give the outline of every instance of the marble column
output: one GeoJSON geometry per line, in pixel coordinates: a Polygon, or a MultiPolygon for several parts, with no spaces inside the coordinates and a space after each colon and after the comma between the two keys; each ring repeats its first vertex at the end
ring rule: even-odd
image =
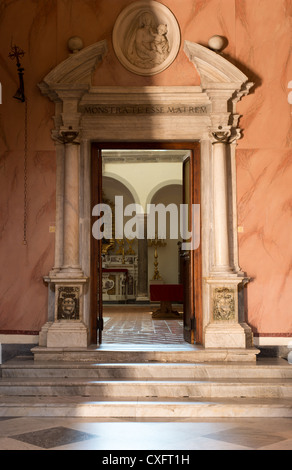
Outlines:
{"type": "Polygon", "coordinates": [[[55,316],[55,285],[51,281],[60,271],[60,270],[63,265],[63,245],[64,235],[63,231],[64,209],[64,165],[65,149],[64,145],[56,141],[55,143],[56,149],[56,207],[55,230],[55,259],[54,266],[50,272],[49,275],[44,277],[44,281],[48,283],[48,321],[43,326],[39,334],[39,346],[43,347],[47,345],[47,338],[48,330],[53,324],[55,316]]]}
{"type": "Polygon", "coordinates": [[[223,273],[229,273],[233,270],[230,266],[229,241],[229,225],[228,202],[228,185],[227,162],[227,143],[223,142],[217,142],[213,144],[213,193],[214,227],[214,272],[223,273]]]}
{"type": "Polygon", "coordinates": [[[64,180],[65,158],[65,146],[60,143],[56,143],[56,209],[55,232],[55,262],[53,270],[51,274],[54,272],[59,272],[63,264],[63,251],[64,229],[64,180]]]}
{"type": "Polygon", "coordinates": [[[232,268],[229,238],[230,230],[234,228],[230,226],[232,218],[229,213],[230,204],[228,199],[230,194],[229,187],[228,165],[227,164],[229,140],[230,132],[220,132],[217,134],[213,134],[215,141],[212,146],[212,175],[213,181],[212,185],[213,195],[213,266],[210,277],[206,278],[209,290],[209,301],[210,321],[205,330],[204,335],[204,343],[206,348],[233,348],[248,349],[253,347],[253,339],[251,329],[243,320],[239,318],[239,301],[238,294],[240,286],[244,284],[246,280],[243,273],[237,272],[232,268]]]}
{"type": "Polygon", "coordinates": [[[64,201],[64,254],[62,272],[82,275],[79,260],[79,145],[73,144],[65,144],[65,178],[64,201]]]}
{"type": "MultiPolygon", "coordinates": [[[[55,264],[57,264],[46,280],[49,284],[50,289],[54,289],[54,319],[43,329],[41,345],[45,345],[49,348],[63,347],[67,348],[88,346],[88,329],[84,322],[84,286],[87,280],[80,266],[79,252],[80,209],[79,205],[80,191],[80,164],[79,143],[67,142],[63,144],[64,159],[58,165],[57,189],[57,218],[56,222],[58,237],[56,244],[55,264]]],[[[62,153],[59,149],[59,158],[62,153]]]]}
{"type": "Polygon", "coordinates": [[[138,240],[138,278],[137,291],[137,295],[136,302],[149,302],[148,275],[148,251],[147,228],[147,215],[143,215],[140,220],[142,232],[144,231],[144,238],[138,240]]]}

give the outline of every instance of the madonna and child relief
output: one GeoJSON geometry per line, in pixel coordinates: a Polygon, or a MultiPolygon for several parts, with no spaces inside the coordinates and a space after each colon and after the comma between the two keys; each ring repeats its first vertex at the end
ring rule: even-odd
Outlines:
{"type": "Polygon", "coordinates": [[[141,14],[136,23],[134,22],[125,43],[125,47],[124,49],[125,55],[132,64],[140,68],[150,69],[164,62],[170,54],[170,46],[167,36],[168,28],[167,24],[163,24],[156,26],[154,17],[149,12],[141,14]]]}
{"type": "Polygon", "coordinates": [[[158,2],[152,1],[141,1],[133,3],[121,13],[116,23],[113,34],[113,45],[117,56],[121,63],[129,70],[140,75],[153,75],[164,70],[173,62],[176,57],[180,47],[180,32],[178,24],[175,18],[168,8],[158,2]]]}

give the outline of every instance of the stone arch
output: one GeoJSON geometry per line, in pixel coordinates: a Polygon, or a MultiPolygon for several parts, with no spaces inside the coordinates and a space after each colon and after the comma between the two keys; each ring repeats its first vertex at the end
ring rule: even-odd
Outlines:
{"type": "Polygon", "coordinates": [[[106,178],[110,178],[117,181],[123,185],[128,191],[131,195],[135,204],[141,204],[140,199],[135,189],[126,179],[119,175],[118,174],[106,171],[103,172],[103,177],[106,178]]]}
{"type": "Polygon", "coordinates": [[[182,186],[182,181],[180,180],[167,180],[163,182],[162,182],[153,188],[149,194],[146,203],[146,207],[147,209],[147,205],[152,203],[153,199],[158,192],[162,189],[168,186],[182,186]]]}

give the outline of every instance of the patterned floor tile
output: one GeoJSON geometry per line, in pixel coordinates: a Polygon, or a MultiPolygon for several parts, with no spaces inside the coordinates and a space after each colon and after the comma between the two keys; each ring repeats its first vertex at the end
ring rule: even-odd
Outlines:
{"type": "Polygon", "coordinates": [[[211,434],[204,437],[209,439],[213,439],[217,441],[223,441],[232,444],[239,445],[247,447],[254,449],[258,449],[268,445],[277,444],[286,439],[279,435],[274,434],[269,432],[265,429],[245,428],[240,427],[236,427],[231,430],[224,430],[217,433],[211,434]]]}
{"type": "Polygon", "coordinates": [[[22,434],[11,436],[12,439],[20,441],[45,449],[51,449],[69,444],[75,443],[90,439],[96,438],[97,436],[69,428],[63,427],[56,427],[38,431],[22,434]]]}
{"type": "Polygon", "coordinates": [[[183,329],[183,319],[177,319],[166,320],[162,319],[152,319],[152,306],[142,307],[125,306],[121,307],[117,306],[115,307],[104,307],[104,315],[105,325],[103,335],[103,342],[106,344],[121,343],[144,344],[184,344],[183,329]]]}
{"type": "Polygon", "coordinates": [[[160,422],[153,420],[136,421],[126,420],[111,420],[105,421],[101,419],[61,418],[57,420],[58,426],[53,426],[51,419],[33,418],[22,418],[14,420],[17,427],[13,432],[8,432],[0,440],[0,450],[95,450],[129,450],[129,456],[136,450],[151,450],[155,449],[172,451],[215,450],[292,450],[292,419],[246,419],[164,420],[160,422]],[[29,432],[29,428],[35,430],[29,432]]]}

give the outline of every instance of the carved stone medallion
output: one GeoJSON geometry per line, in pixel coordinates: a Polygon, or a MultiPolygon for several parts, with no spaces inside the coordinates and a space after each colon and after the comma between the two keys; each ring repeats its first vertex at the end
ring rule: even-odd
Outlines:
{"type": "Polygon", "coordinates": [[[181,38],[180,29],[177,21],[173,14],[167,7],[156,1],[149,1],[141,0],[133,3],[123,10],[119,16],[114,27],[113,34],[113,46],[116,54],[119,60],[125,68],[134,73],[146,76],[154,75],[161,72],[171,65],[175,59],[180,49],[181,38]]]}
{"type": "Polygon", "coordinates": [[[220,288],[216,288],[214,291],[214,312],[213,310],[214,321],[231,321],[235,320],[235,293],[233,289],[224,287],[220,288]]]}
{"type": "Polygon", "coordinates": [[[79,320],[79,310],[80,288],[78,287],[59,287],[58,292],[58,303],[57,320],[79,320]]]}

